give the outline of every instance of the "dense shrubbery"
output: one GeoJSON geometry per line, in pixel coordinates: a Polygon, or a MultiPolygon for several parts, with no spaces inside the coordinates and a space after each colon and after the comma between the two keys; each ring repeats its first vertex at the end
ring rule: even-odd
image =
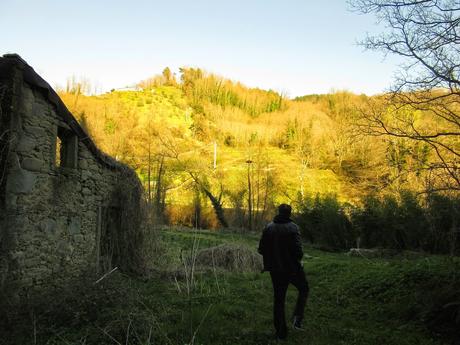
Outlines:
{"type": "Polygon", "coordinates": [[[300,211],[296,219],[301,227],[305,239],[315,244],[326,246],[332,249],[347,249],[357,245],[368,248],[375,247],[389,248],[399,250],[422,250],[432,253],[457,254],[460,252],[460,238],[459,234],[460,216],[460,201],[458,197],[450,197],[438,194],[433,194],[423,198],[419,198],[413,193],[404,190],[397,196],[387,195],[382,197],[370,195],[365,198],[361,206],[351,206],[347,204],[341,204],[334,195],[310,197],[306,198],[300,202],[300,211]]]}
{"type": "Polygon", "coordinates": [[[299,215],[296,220],[302,230],[304,238],[312,243],[325,245],[331,249],[348,248],[353,247],[355,237],[353,231],[349,218],[346,214],[344,205],[340,204],[335,195],[328,195],[323,198],[318,195],[314,198],[310,197],[305,198],[302,202],[299,215]]]}
{"type": "Polygon", "coordinates": [[[181,68],[181,74],[182,88],[186,96],[190,98],[192,104],[202,105],[207,101],[222,107],[235,107],[240,109],[254,117],[266,112],[269,113],[283,109],[284,103],[283,96],[272,90],[267,91],[255,88],[248,88],[239,83],[235,83],[231,81],[212,74],[209,74],[200,69],[188,68],[181,68]]]}

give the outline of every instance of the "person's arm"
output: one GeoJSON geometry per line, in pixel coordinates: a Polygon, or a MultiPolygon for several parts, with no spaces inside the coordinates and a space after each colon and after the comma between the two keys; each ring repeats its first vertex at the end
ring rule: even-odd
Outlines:
{"type": "Polygon", "coordinates": [[[266,244],[265,246],[266,240],[266,236],[265,231],[266,229],[264,228],[262,235],[262,236],[259,242],[258,253],[262,255],[264,255],[266,244]]]}
{"type": "Polygon", "coordinates": [[[294,253],[295,258],[299,261],[302,259],[303,255],[302,245],[300,233],[298,228],[297,228],[293,235],[294,239],[293,251],[294,253]]]}

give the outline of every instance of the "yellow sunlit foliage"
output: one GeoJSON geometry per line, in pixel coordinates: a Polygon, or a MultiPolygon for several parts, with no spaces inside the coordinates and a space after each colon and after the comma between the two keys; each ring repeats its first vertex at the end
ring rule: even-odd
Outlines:
{"type": "MultiPolygon", "coordinates": [[[[251,204],[255,225],[261,217],[278,202],[294,202],[309,195],[322,194],[336,194],[340,200],[359,204],[361,197],[370,192],[397,191],[403,189],[420,190],[426,182],[425,167],[432,158],[432,154],[427,146],[402,139],[363,135],[362,111],[370,107],[370,101],[378,103],[378,97],[371,98],[342,91],[324,95],[311,95],[290,100],[275,92],[248,88],[243,85],[194,68],[182,68],[179,82],[167,67],[162,74],[140,82],[138,91],[115,91],[97,96],[86,96],[73,87],[61,92],[60,96],[88,133],[104,151],[136,169],[148,192],[148,199],[161,211],[159,217],[178,213],[177,205],[187,206],[191,213],[182,217],[196,220],[201,206],[205,204],[231,209],[236,220],[242,215],[248,217],[247,208],[251,204]]],[[[435,125],[423,114],[410,112],[405,115],[414,117],[420,126],[435,125]]]]}

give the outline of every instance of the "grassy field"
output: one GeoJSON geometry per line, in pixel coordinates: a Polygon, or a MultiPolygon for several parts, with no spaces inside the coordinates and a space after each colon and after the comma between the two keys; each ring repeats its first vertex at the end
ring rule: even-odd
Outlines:
{"type": "MultiPolygon", "coordinates": [[[[17,316],[14,326],[2,331],[5,335],[0,341],[9,344],[230,344],[275,344],[272,322],[272,292],[269,274],[257,272],[244,273],[196,267],[192,279],[184,273],[182,258],[199,249],[230,242],[256,250],[258,238],[253,236],[223,233],[164,230],[160,234],[163,248],[155,261],[153,274],[142,280],[115,273],[96,285],[79,281],[59,297],[52,296],[41,305],[34,305],[33,311],[17,316]]],[[[424,345],[449,343],[425,326],[435,317],[428,312],[436,309],[434,305],[450,292],[449,285],[455,272],[451,267],[457,263],[441,257],[425,257],[414,259],[376,259],[354,258],[341,253],[328,253],[306,247],[304,265],[311,287],[311,294],[307,306],[304,332],[291,330],[285,344],[382,344],[413,344],[424,345]]],[[[296,296],[294,287],[289,287],[287,299],[287,316],[292,312],[296,296]]]]}

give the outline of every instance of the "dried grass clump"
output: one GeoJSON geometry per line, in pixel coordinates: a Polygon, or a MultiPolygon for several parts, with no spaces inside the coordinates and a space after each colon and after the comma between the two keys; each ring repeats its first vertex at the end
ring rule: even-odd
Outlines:
{"type": "Polygon", "coordinates": [[[230,244],[224,244],[218,246],[204,249],[197,253],[196,264],[202,266],[206,266],[216,268],[221,268],[229,271],[246,272],[254,272],[261,271],[263,266],[262,258],[259,254],[245,246],[230,244]]]}

